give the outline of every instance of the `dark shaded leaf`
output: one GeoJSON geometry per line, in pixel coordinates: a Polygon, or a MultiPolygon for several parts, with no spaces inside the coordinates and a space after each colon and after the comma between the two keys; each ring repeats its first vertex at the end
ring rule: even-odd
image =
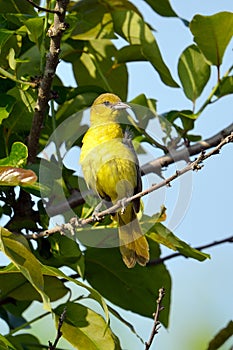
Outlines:
{"type": "Polygon", "coordinates": [[[7,339],[15,346],[17,350],[31,350],[40,349],[41,347],[39,340],[33,335],[31,334],[17,334],[19,335],[11,336],[12,335],[7,336],[7,339]]]}
{"type": "MultiPolygon", "coordinates": [[[[166,296],[164,300],[165,309],[161,314],[161,321],[167,328],[168,322],[170,301],[171,285],[170,275],[163,264],[151,267],[145,267],[137,266],[132,269],[128,269],[124,264],[122,260],[119,248],[87,248],[85,253],[86,263],[85,275],[88,282],[95,288],[107,299],[116,305],[144,316],[151,318],[156,307],[155,302],[158,291],[163,285],[166,290],[166,296]]],[[[160,252],[158,244],[149,239],[151,259],[159,258],[160,252]]]]}
{"type": "Polygon", "coordinates": [[[143,230],[151,239],[160,244],[162,244],[171,249],[179,252],[183,255],[200,261],[203,261],[210,257],[210,255],[193,248],[173,234],[170,230],[161,223],[157,221],[152,227],[151,224],[156,221],[156,217],[152,216],[151,218],[147,216],[143,215],[143,216],[140,222],[143,230]]]}
{"type": "Polygon", "coordinates": [[[73,63],[73,69],[75,77],[79,85],[94,85],[100,87],[106,91],[115,93],[120,96],[122,100],[126,100],[127,95],[128,81],[128,75],[126,67],[124,64],[118,65],[114,65],[112,58],[116,55],[117,51],[113,43],[109,40],[91,40],[84,46],[84,51],[81,56],[76,59],[73,63]]]}
{"type": "Polygon", "coordinates": [[[14,347],[12,343],[9,342],[7,338],[0,334],[0,346],[1,350],[16,350],[18,349],[14,347]]]}
{"type": "Polygon", "coordinates": [[[177,15],[173,9],[172,8],[170,4],[169,0],[158,1],[150,0],[145,0],[146,3],[151,6],[152,9],[160,15],[162,16],[169,17],[177,17],[177,15]]]}

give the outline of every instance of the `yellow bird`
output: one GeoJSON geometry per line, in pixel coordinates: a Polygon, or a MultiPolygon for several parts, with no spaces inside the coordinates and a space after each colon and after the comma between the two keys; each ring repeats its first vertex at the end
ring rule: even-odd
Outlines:
{"type": "MultiPolygon", "coordinates": [[[[139,170],[138,160],[129,135],[124,134],[118,120],[120,114],[120,110],[129,108],[128,104],[123,103],[119,97],[110,93],[106,93],[99,96],[94,102],[91,108],[90,119],[90,127],[84,136],[81,150],[80,161],[87,186],[92,189],[103,199],[113,204],[128,197],[133,195],[141,190],[141,178],[139,170]]],[[[113,214],[113,219],[117,221],[119,234],[119,245],[123,260],[127,267],[131,268],[135,266],[136,262],[144,267],[149,260],[149,248],[147,240],[142,234],[140,226],[136,214],[139,210],[140,204],[140,198],[129,204],[124,209],[113,214]]]]}

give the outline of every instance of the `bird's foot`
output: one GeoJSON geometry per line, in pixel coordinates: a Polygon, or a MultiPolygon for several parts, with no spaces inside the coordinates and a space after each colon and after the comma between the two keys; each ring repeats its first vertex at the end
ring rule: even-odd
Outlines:
{"type": "Polygon", "coordinates": [[[127,199],[128,199],[126,196],[124,199],[123,197],[120,201],[119,199],[119,203],[121,207],[121,214],[124,214],[127,204],[127,199]]]}
{"type": "Polygon", "coordinates": [[[101,208],[103,205],[103,201],[101,201],[95,208],[93,212],[92,217],[95,222],[100,222],[103,218],[103,216],[99,217],[99,214],[101,210],[101,208]]]}

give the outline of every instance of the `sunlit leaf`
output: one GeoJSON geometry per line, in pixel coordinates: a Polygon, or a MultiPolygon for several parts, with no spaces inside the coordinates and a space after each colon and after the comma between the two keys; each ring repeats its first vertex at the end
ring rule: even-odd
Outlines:
{"type": "Polygon", "coordinates": [[[40,349],[42,346],[39,341],[34,335],[25,333],[26,334],[20,334],[12,336],[13,335],[8,335],[7,338],[15,347],[18,350],[31,350],[40,349]]]}
{"type": "MultiPolygon", "coordinates": [[[[40,295],[37,291],[23,274],[18,270],[12,269],[10,272],[4,269],[0,271],[0,282],[2,287],[1,292],[1,298],[10,297],[14,300],[21,301],[31,301],[36,300],[40,301],[42,300],[40,295]]],[[[44,291],[49,297],[51,301],[54,301],[61,298],[66,295],[69,290],[57,277],[44,275],[44,291]]]]}
{"type": "Polygon", "coordinates": [[[57,308],[54,311],[56,315],[56,322],[66,307],[66,314],[65,319],[62,326],[62,333],[65,339],[67,339],[76,349],[83,350],[121,350],[120,344],[118,338],[114,335],[109,327],[101,316],[89,308],[83,305],[75,303],[69,302],[68,303],[61,305],[57,308]]]}
{"type": "Polygon", "coordinates": [[[17,350],[10,342],[7,338],[0,334],[0,346],[1,350],[17,350]]]}
{"type": "Polygon", "coordinates": [[[18,167],[23,166],[26,162],[28,155],[28,150],[26,145],[25,145],[21,142],[14,142],[11,148],[10,155],[7,157],[3,159],[0,159],[0,165],[3,166],[12,166],[18,167]]]}
{"type": "Polygon", "coordinates": [[[233,35],[233,13],[229,12],[222,12],[209,16],[195,15],[190,24],[190,28],[194,37],[195,41],[205,56],[213,65],[220,66],[222,62],[223,56],[226,48],[233,35]]]}
{"type": "Polygon", "coordinates": [[[24,24],[26,27],[28,31],[28,35],[30,40],[35,43],[39,46],[39,40],[43,33],[44,27],[44,19],[41,17],[37,17],[35,18],[31,18],[24,22],[24,24]]]}
{"type": "Polygon", "coordinates": [[[149,61],[159,74],[161,79],[166,85],[174,87],[178,87],[178,84],[174,81],[168,68],[164,62],[157,43],[149,27],[137,13],[130,11],[116,11],[112,13],[113,18],[115,31],[132,45],[141,45],[141,52],[145,59],[149,61]]]}
{"type": "Polygon", "coordinates": [[[126,100],[127,95],[128,81],[128,75],[126,67],[124,64],[118,66],[114,66],[112,59],[115,55],[117,50],[111,41],[107,40],[92,40],[87,43],[84,51],[80,58],[73,62],[73,68],[75,77],[79,85],[94,85],[98,86],[102,88],[106,91],[113,92],[120,96],[122,100],[126,100]]]}
{"type": "Polygon", "coordinates": [[[0,248],[5,254],[21,272],[37,291],[41,296],[45,308],[50,310],[50,306],[49,299],[44,290],[44,282],[40,263],[31,252],[28,246],[28,243],[25,238],[21,235],[17,235],[12,233],[4,228],[0,228],[0,248]]]}
{"type": "Polygon", "coordinates": [[[200,51],[197,46],[193,45],[187,47],[181,55],[179,59],[178,67],[178,71],[181,82],[186,96],[194,103],[198,97],[199,97],[208,81],[210,76],[210,67],[207,63],[203,55],[200,51]]]}

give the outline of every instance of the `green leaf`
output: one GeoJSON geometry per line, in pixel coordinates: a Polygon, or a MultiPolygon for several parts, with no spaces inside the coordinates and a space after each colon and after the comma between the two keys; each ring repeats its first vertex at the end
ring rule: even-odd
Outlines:
{"type": "Polygon", "coordinates": [[[160,244],[162,244],[171,249],[180,252],[182,255],[201,261],[211,257],[209,255],[189,246],[188,244],[181,240],[176,236],[166,227],[161,223],[158,222],[151,226],[152,223],[156,221],[153,215],[150,219],[149,217],[144,214],[140,222],[142,228],[144,232],[147,232],[147,234],[151,239],[160,244]]]}
{"type": "MultiPolygon", "coordinates": [[[[161,314],[161,321],[167,328],[168,324],[170,302],[171,284],[170,276],[164,264],[147,267],[142,267],[138,265],[132,269],[128,269],[124,264],[122,260],[119,248],[88,248],[85,252],[86,262],[85,275],[88,282],[95,288],[106,298],[117,306],[144,316],[152,318],[152,314],[155,312],[156,304],[156,299],[159,288],[164,285],[166,291],[166,295],[164,301],[165,310],[161,314]]],[[[159,258],[160,252],[158,244],[149,239],[150,251],[151,259],[159,258]]]]}
{"type": "Polygon", "coordinates": [[[120,96],[122,100],[126,100],[127,95],[128,83],[128,75],[126,67],[124,64],[118,65],[114,65],[112,58],[116,55],[117,50],[113,44],[110,40],[104,39],[106,40],[91,40],[87,42],[84,48],[82,55],[76,59],[73,63],[73,69],[75,77],[79,85],[94,85],[102,88],[106,91],[113,92],[120,96]]]}
{"type": "Polygon", "coordinates": [[[83,256],[78,244],[74,239],[65,236],[58,233],[53,235],[52,235],[47,238],[40,241],[36,252],[38,257],[44,264],[55,267],[68,266],[78,273],[83,277],[84,273],[83,266],[83,256]]]}
{"type": "Polygon", "coordinates": [[[0,334],[0,346],[1,350],[17,350],[10,342],[7,338],[0,334]]]}
{"type": "Polygon", "coordinates": [[[111,330],[100,315],[85,306],[76,303],[68,302],[68,303],[61,305],[57,308],[54,311],[56,315],[56,322],[66,307],[66,316],[64,321],[62,325],[62,333],[65,339],[67,339],[76,349],[83,350],[119,350],[121,349],[119,341],[117,337],[113,334],[111,330]]]}
{"type": "Polygon", "coordinates": [[[169,0],[158,1],[150,0],[145,0],[146,3],[151,6],[152,9],[160,15],[162,16],[169,17],[177,17],[177,15],[175,12],[172,8],[170,4],[169,0]]]}
{"type": "Polygon", "coordinates": [[[33,42],[34,42],[39,48],[40,44],[39,40],[43,34],[44,26],[44,20],[42,17],[38,17],[36,18],[31,18],[26,21],[25,21],[24,25],[26,26],[28,33],[29,39],[33,42]]]}
{"type": "Polygon", "coordinates": [[[67,280],[68,281],[72,282],[77,285],[84,288],[85,289],[91,293],[88,296],[88,298],[90,298],[96,301],[102,308],[105,314],[106,318],[106,322],[108,325],[109,321],[109,315],[108,308],[102,296],[98,291],[79,281],[73,278],[68,276],[58,269],[57,269],[53,267],[43,265],[42,268],[43,273],[49,276],[61,277],[62,278],[67,280]]]}
{"type": "Polygon", "coordinates": [[[2,49],[7,41],[14,35],[14,31],[11,31],[7,29],[1,28],[0,31],[0,54],[2,50],[2,49]]]}
{"type": "MultiPolygon", "coordinates": [[[[8,325],[10,329],[13,329],[18,327],[26,323],[27,322],[25,318],[20,315],[16,315],[10,312],[9,310],[9,306],[12,306],[12,304],[9,304],[11,301],[12,303],[16,304],[16,302],[15,300],[8,297],[6,299],[6,304],[0,308],[0,318],[4,320],[8,325]],[[7,300],[8,302],[7,304],[7,300]]],[[[1,304],[4,304],[4,300],[1,296],[1,304]]],[[[29,303],[28,301],[27,306],[29,306],[30,302],[29,303]]],[[[23,312],[25,310],[24,308],[23,312]]]]}
{"type": "Polygon", "coordinates": [[[24,51],[19,58],[21,62],[22,63],[18,63],[17,68],[17,76],[20,78],[24,76],[28,77],[41,76],[42,73],[40,68],[41,60],[41,54],[39,49],[37,46],[33,45],[32,47],[28,48],[28,50],[24,51]]]}
{"type": "Polygon", "coordinates": [[[233,13],[229,12],[222,12],[209,16],[195,15],[190,24],[190,28],[194,37],[195,41],[207,59],[210,63],[219,67],[221,65],[224,53],[227,46],[233,35],[233,13]]]}
{"type": "MultiPolygon", "coordinates": [[[[32,301],[36,300],[40,301],[42,300],[41,296],[24,275],[18,270],[12,268],[10,272],[8,269],[4,269],[0,270],[0,282],[2,287],[1,292],[1,298],[9,297],[16,301],[32,301]]],[[[49,296],[51,301],[54,301],[59,299],[66,295],[69,290],[59,279],[53,276],[48,276],[44,273],[44,289],[45,293],[49,296]]]]}
{"type": "Polygon", "coordinates": [[[106,8],[101,4],[100,4],[95,1],[95,4],[91,8],[89,3],[94,1],[88,1],[77,3],[75,9],[78,13],[76,15],[72,15],[68,17],[68,24],[71,20],[72,31],[70,37],[75,40],[81,40],[104,39],[116,39],[113,29],[113,25],[112,20],[110,13],[106,13],[106,8]],[[79,12],[79,3],[81,7],[87,7],[89,10],[82,8],[79,12]]]}
{"type": "Polygon", "coordinates": [[[120,50],[117,51],[116,56],[116,64],[129,62],[140,61],[146,61],[146,58],[142,52],[142,46],[140,45],[130,45],[122,47],[120,50]]]}
{"type": "Polygon", "coordinates": [[[216,96],[219,97],[219,98],[233,93],[233,76],[227,76],[229,77],[224,77],[220,82],[217,91],[215,93],[216,96]]]}
{"type": "Polygon", "coordinates": [[[40,294],[44,304],[44,307],[49,310],[51,309],[48,297],[44,291],[44,282],[40,263],[31,252],[28,247],[28,243],[23,236],[14,234],[4,228],[0,228],[0,248],[5,254],[21,272],[37,291],[40,294]]]}
{"type": "Polygon", "coordinates": [[[178,87],[178,84],[174,81],[168,68],[164,62],[162,57],[157,43],[148,25],[144,21],[137,13],[130,11],[116,11],[112,13],[113,18],[115,31],[132,45],[141,45],[141,52],[145,59],[149,61],[159,74],[162,81],[167,85],[173,87],[178,87]]]}
{"type": "Polygon", "coordinates": [[[1,159],[0,160],[0,165],[2,166],[4,165],[5,166],[20,167],[26,164],[26,162],[28,155],[28,150],[26,145],[21,142],[14,142],[11,148],[10,154],[8,157],[1,159]]]}
{"type": "Polygon", "coordinates": [[[231,321],[227,324],[228,325],[221,330],[220,330],[210,342],[208,346],[207,350],[216,350],[220,348],[233,334],[233,321],[231,321]]]}
{"type": "Polygon", "coordinates": [[[179,59],[178,66],[178,73],[186,96],[194,103],[201,94],[210,77],[210,67],[207,63],[204,57],[196,45],[191,45],[183,51],[179,59]]]}
{"type": "Polygon", "coordinates": [[[12,110],[15,103],[15,98],[11,96],[4,94],[0,94],[0,125],[2,122],[2,120],[8,118],[12,110]]]}
{"type": "Polygon", "coordinates": [[[15,336],[8,335],[7,338],[15,347],[18,350],[33,350],[42,348],[42,346],[39,341],[34,335],[30,334],[19,334],[17,335],[13,335],[15,336]]]}
{"type": "Polygon", "coordinates": [[[8,135],[10,135],[13,131],[17,131],[17,134],[22,132],[24,136],[26,132],[30,130],[32,121],[32,117],[34,112],[34,107],[36,102],[37,96],[36,92],[31,89],[25,91],[21,89],[18,86],[8,91],[8,95],[14,97],[16,101],[10,114],[8,118],[3,121],[3,125],[8,128],[8,135]]]}
{"type": "MultiPolygon", "coordinates": [[[[33,6],[28,6],[28,3],[20,0],[9,1],[1,0],[0,3],[0,13],[20,13],[18,14],[24,13],[31,14],[35,16],[37,15],[37,11],[35,11],[33,6]]],[[[37,2],[36,0],[35,2],[37,2]]]]}

